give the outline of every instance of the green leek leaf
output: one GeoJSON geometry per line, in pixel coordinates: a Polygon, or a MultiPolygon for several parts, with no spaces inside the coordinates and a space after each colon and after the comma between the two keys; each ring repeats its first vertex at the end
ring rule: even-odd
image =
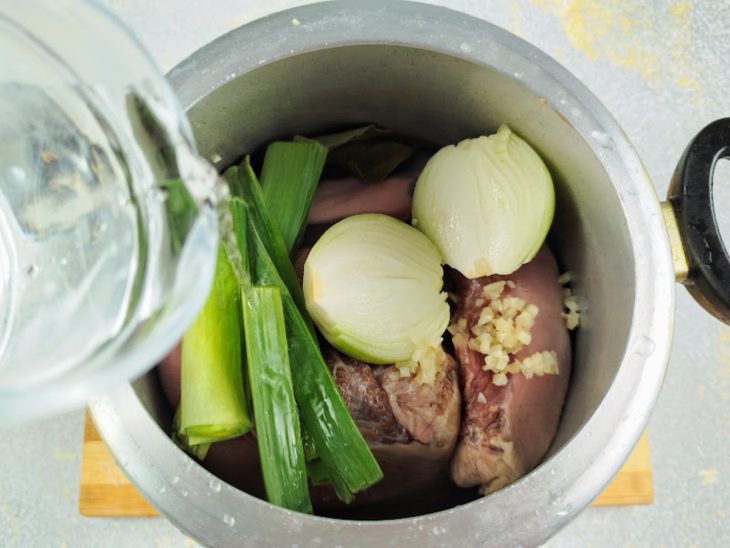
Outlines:
{"type": "Polygon", "coordinates": [[[275,287],[252,286],[243,291],[243,311],[247,360],[258,444],[263,478],[268,500],[272,503],[291,510],[312,513],[312,508],[308,491],[306,469],[296,403],[294,397],[280,290],[275,287]]]}
{"type": "Polygon", "coordinates": [[[186,437],[191,444],[219,441],[241,435],[250,429],[250,421],[243,394],[241,358],[241,328],[240,295],[238,284],[223,247],[219,246],[213,285],[200,313],[183,337],[181,365],[181,390],[179,434],[186,437]]]}
{"type": "Polygon", "coordinates": [[[303,232],[315,190],[319,181],[327,154],[327,148],[314,141],[301,141],[299,142],[274,142],[267,147],[261,174],[261,184],[270,217],[274,220],[289,252],[291,252],[303,232]]]}

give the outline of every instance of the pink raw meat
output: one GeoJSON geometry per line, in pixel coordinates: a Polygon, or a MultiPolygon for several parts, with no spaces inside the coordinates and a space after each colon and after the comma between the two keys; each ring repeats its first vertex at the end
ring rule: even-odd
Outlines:
{"type": "MultiPolygon", "coordinates": [[[[448,465],[458,435],[461,403],[455,360],[446,354],[440,372],[432,384],[421,384],[412,377],[401,377],[394,366],[373,366],[343,355],[332,349],[327,349],[324,354],[328,366],[332,372],[338,387],[353,418],[383,470],[384,479],[366,491],[357,495],[352,505],[380,502],[411,495],[443,484],[447,477],[448,465]]],[[[331,488],[313,488],[313,501],[320,509],[342,506],[331,488]]]]}
{"type": "Polygon", "coordinates": [[[480,485],[483,493],[487,493],[508,485],[534,468],[544,456],[556,432],[567,390],[570,375],[571,353],[569,334],[561,314],[563,310],[562,289],[558,281],[558,266],[549,250],[545,245],[533,260],[509,276],[492,276],[469,280],[454,272],[458,282],[460,303],[455,319],[466,318],[465,341],[455,348],[460,370],[464,408],[459,439],[451,464],[452,479],[461,487],[480,485]],[[559,371],[557,375],[534,376],[529,380],[521,374],[509,375],[505,387],[492,384],[493,373],[482,370],[484,356],[466,345],[482,308],[474,302],[483,295],[482,288],[498,280],[512,280],[516,286],[513,290],[505,286],[505,292],[537,306],[539,311],[532,329],[532,341],[514,356],[520,359],[539,351],[552,350],[557,354],[559,371]],[[479,401],[481,393],[486,401],[479,401]]]}
{"type": "Polygon", "coordinates": [[[320,182],[315,192],[308,220],[310,224],[330,223],[352,215],[363,213],[383,213],[401,219],[409,218],[411,214],[411,207],[412,189],[416,176],[410,175],[403,175],[390,177],[378,183],[368,183],[356,177],[331,180],[324,180],[320,182]]]}

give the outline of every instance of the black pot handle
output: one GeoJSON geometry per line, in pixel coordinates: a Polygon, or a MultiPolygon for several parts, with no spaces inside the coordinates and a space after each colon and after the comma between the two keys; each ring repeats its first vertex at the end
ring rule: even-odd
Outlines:
{"type": "Polygon", "coordinates": [[[730,257],[719,233],[713,201],[713,175],[717,160],[730,156],[730,118],[723,118],[713,122],[699,132],[689,144],[681,157],[671,181],[668,194],[668,201],[674,214],[674,219],[667,219],[677,277],[687,288],[695,299],[709,312],[722,321],[730,324],[730,257]],[[672,232],[678,231],[679,238],[672,232]]]}

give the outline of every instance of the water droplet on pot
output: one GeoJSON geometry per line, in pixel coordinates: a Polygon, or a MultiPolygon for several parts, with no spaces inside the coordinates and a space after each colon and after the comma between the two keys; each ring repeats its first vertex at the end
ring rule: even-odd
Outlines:
{"type": "Polygon", "coordinates": [[[223,522],[230,527],[233,527],[235,524],[235,518],[227,514],[224,514],[223,518],[223,522]]]}
{"type": "Polygon", "coordinates": [[[211,479],[209,483],[209,486],[212,491],[216,492],[216,493],[221,491],[221,483],[215,479],[211,479]]]}
{"type": "Polygon", "coordinates": [[[609,136],[605,133],[600,131],[595,130],[590,133],[592,138],[601,148],[612,149],[613,147],[612,142],[609,136]]]}
{"type": "Polygon", "coordinates": [[[463,52],[468,53],[472,51],[472,46],[466,43],[461,43],[460,46],[460,50],[463,52]]]}
{"type": "Polygon", "coordinates": [[[638,355],[643,357],[647,357],[651,355],[654,351],[656,346],[654,340],[646,336],[640,336],[637,340],[635,344],[635,348],[634,352],[638,355]]]}
{"type": "Polygon", "coordinates": [[[27,267],[26,272],[26,274],[31,278],[36,278],[40,269],[36,265],[32,264],[31,264],[27,267]]]}
{"type": "Polygon", "coordinates": [[[10,167],[8,171],[9,171],[10,179],[16,181],[14,182],[22,183],[26,180],[26,173],[24,169],[19,166],[15,165],[10,167]]]}
{"type": "Polygon", "coordinates": [[[174,485],[180,482],[180,477],[178,476],[174,476],[171,480],[171,484],[174,485]]]}
{"type": "Polygon", "coordinates": [[[167,487],[163,486],[159,488],[158,492],[161,493],[161,494],[166,492],[166,488],[167,487]]]}

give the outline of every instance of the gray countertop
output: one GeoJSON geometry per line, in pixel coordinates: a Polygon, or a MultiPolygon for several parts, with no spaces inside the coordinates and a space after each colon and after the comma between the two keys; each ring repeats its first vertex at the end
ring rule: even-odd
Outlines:
{"type": "MultiPolygon", "coordinates": [[[[730,2],[582,0],[445,0],[438,3],[496,23],[546,51],[586,83],[614,115],[639,152],[660,196],[664,194],[676,163],[688,141],[709,121],[730,114],[730,2]]],[[[678,288],[675,337],[665,385],[649,426],[655,489],[655,503],[645,506],[589,508],[547,544],[553,547],[592,546],[730,546],[730,330],[702,311],[682,288],[678,288]]],[[[81,411],[3,432],[6,448],[0,452],[0,545],[28,548],[35,546],[79,547],[92,546],[195,546],[163,518],[104,519],[80,517],[77,508],[79,471],[83,419],[81,411]]],[[[165,71],[188,54],[228,30],[269,13],[306,2],[291,1],[199,0],[104,0],[139,37],[165,71]]],[[[720,221],[730,236],[730,161],[718,170],[716,202],[723,211],[720,221]]]]}

